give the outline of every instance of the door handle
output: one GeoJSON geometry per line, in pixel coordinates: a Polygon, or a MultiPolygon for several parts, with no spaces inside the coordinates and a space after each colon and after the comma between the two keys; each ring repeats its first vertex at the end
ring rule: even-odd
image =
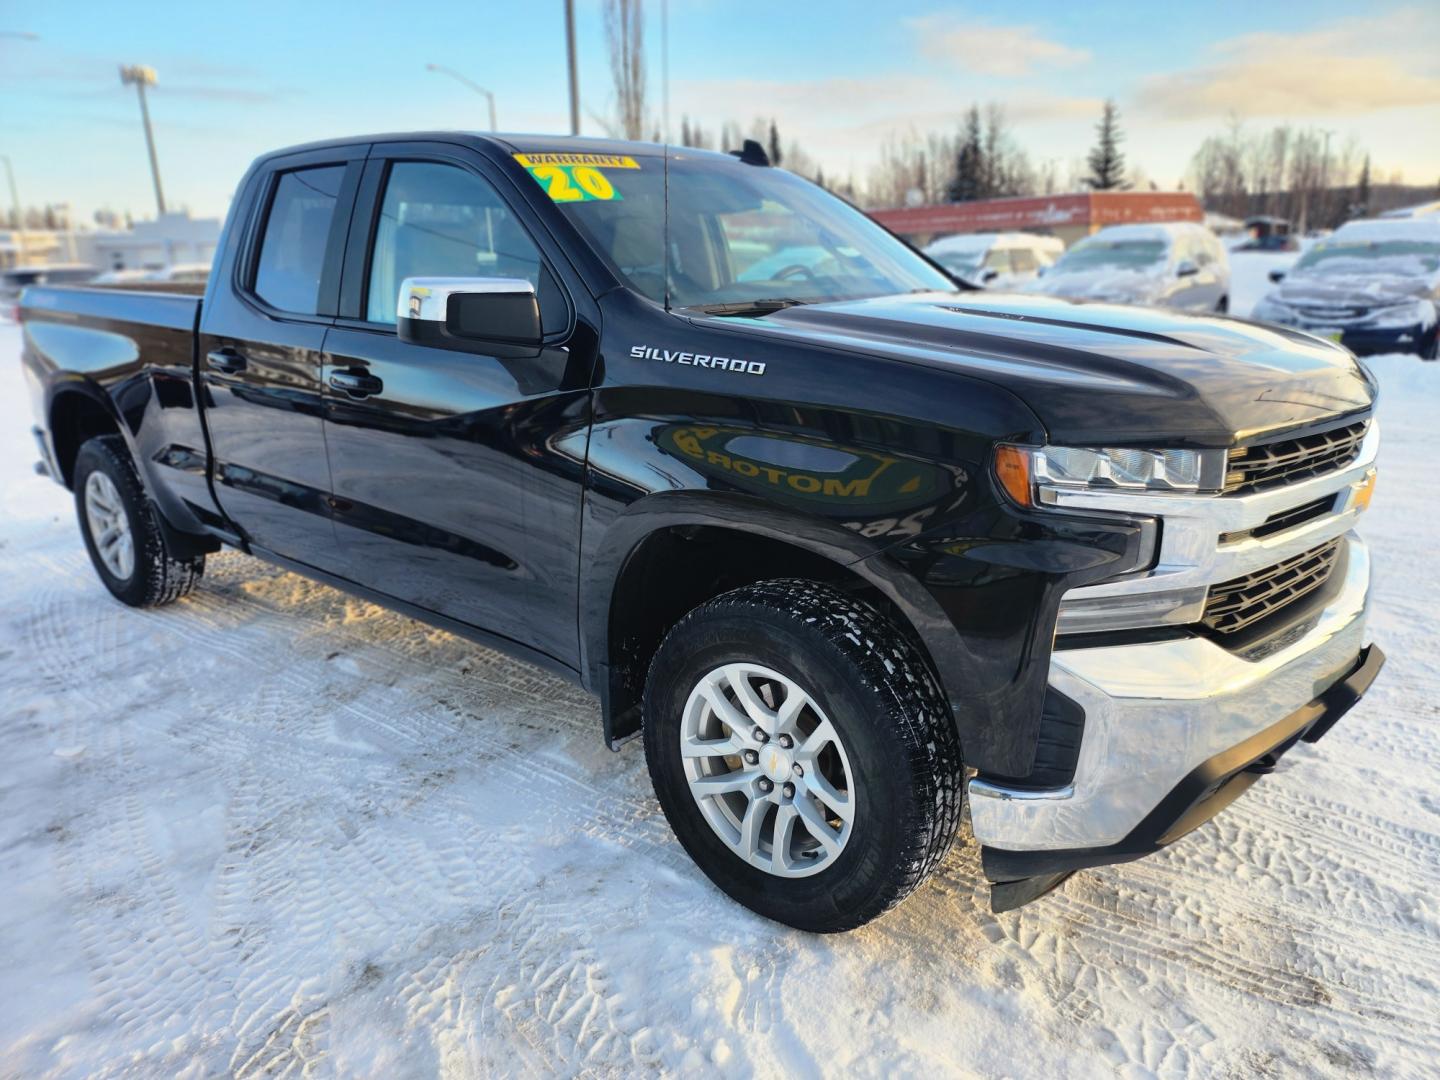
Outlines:
{"type": "Polygon", "coordinates": [[[380,393],[383,389],[382,379],[364,372],[350,371],[337,371],[331,373],[328,379],[330,386],[358,398],[380,393]]]}
{"type": "Polygon", "coordinates": [[[232,348],[226,347],[208,352],[206,358],[207,366],[214,370],[227,374],[235,374],[245,370],[247,362],[244,356],[232,348]]]}

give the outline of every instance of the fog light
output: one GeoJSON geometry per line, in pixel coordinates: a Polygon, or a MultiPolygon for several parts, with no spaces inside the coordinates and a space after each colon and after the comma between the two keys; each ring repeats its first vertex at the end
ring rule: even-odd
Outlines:
{"type": "Polygon", "coordinates": [[[1203,613],[1208,591],[1205,586],[1177,590],[1063,599],[1060,606],[1056,630],[1057,634],[1091,633],[1095,632],[1161,626],[1186,625],[1198,621],[1203,613]]]}

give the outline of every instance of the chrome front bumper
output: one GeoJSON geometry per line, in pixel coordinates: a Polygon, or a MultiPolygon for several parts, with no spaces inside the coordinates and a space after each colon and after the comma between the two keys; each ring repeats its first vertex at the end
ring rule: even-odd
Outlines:
{"type": "Polygon", "coordinates": [[[1057,650],[1052,657],[1049,684],[1084,708],[1085,722],[1074,782],[1066,788],[1031,792],[974,779],[969,784],[973,832],[983,846],[1011,851],[1100,848],[1120,843],[1195,769],[1305,707],[1349,673],[1363,646],[1370,564],[1363,541],[1349,533],[1344,578],[1325,607],[1297,630],[1297,637],[1265,655],[1248,659],[1200,636],[1138,644],[1057,650]]]}

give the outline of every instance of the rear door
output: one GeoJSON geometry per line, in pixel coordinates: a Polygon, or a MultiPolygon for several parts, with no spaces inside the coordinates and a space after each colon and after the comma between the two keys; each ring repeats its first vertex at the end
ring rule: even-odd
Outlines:
{"type": "Polygon", "coordinates": [[[247,192],[252,212],[227,241],[230,278],[213,282],[203,308],[199,348],[199,368],[211,449],[214,491],[220,508],[248,543],[277,555],[332,571],[341,566],[329,510],[330,476],[324,441],[321,389],[321,352],[324,336],[337,311],[341,260],[352,206],[368,145],[301,153],[272,161],[251,177],[247,192]]]}
{"type": "Polygon", "coordinates": [[[589,379],[595,354],[593,329],[577,328],[575,297],[589,303],[546,232],[510,181],[479,155],[460,147],[423,143],[377,145],[366,170],[347,252],[341,316],[326,338],[324,363],[326,432],[337,534],[356,580],[419,607],[511,639],[574,666],[577,661],[576,602],[583,464],[589,424],[589,379]],[[423,276],[524,278],[536,286],[549,347],[542,362],[489,355],[482,344],[465,352],[401,342],[396,333],[397,296],[405,278],[423,276]]]}

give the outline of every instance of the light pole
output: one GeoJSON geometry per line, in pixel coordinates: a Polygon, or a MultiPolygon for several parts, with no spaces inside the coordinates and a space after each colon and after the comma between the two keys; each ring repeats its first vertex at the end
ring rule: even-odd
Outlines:
{"type": "Polygon", "coordinates": [[[578,136],[580,132],[580,122],[577,59],[575,35],[574,0],[564,0],[564,11],[566,38],[569,91],[570,130],[571,136],[578,136]]]}
{"type": "Polygon", "coordinates": [[[488,101],[490,128],[492,132],[497,131],[495,101],[493,93],[485,89],[451,68],[427,62],[426,71],[445,74],[450,76],[476,92],[486,97],[488,101]]]}
{"type": "Polygon", "coordinates": [[[158,162],[146,97],[146,87],[157,83],[157,76],[153,68],[141,65],[121,65],[119,69],[122,85],[136,85],[151,168],[158,210],[159,214],[163,216],[166,212],[165,202],[160,177],[158,162]]]}
{"type": "Polygon", "coordinates": [[[10,158],[4,155],[0,155],[0,161],[4,162],[14,218],[14,231],[16,246],[15,267],[20,266],[26,255],[26,239],[22,212],[10,158]]]}

